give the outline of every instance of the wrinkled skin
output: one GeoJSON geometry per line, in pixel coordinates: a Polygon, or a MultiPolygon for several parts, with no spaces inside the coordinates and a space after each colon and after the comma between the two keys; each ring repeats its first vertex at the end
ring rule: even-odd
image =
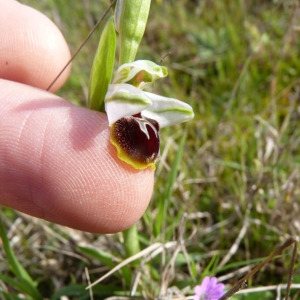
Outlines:
{"type": "MultiPolygon", "coordinates": [[[[23,5],[13,0],[0,0],[0,34],[1,38],[0,51],[0,172],[0,203],[39,218],[85,231],[103,233],[117,232],[129,227],[142,216],[151,198],[154,180],[152,168],[138,171],[117,159],[116,150],[109,141],[109,129],[106,115],[76,106],[45,90],[69,59],[70,55],[66,42],[56,26],[46,17],[32,8],[23,5]]],[[[59,79],[50,91],[55,92],[66,80],[70,71],[69,68],[59,79]]]]}

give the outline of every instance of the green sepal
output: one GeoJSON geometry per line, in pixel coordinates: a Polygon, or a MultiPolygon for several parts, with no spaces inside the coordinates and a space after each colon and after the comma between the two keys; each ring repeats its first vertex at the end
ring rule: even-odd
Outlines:
{"type": "Polygon", "coordinates": [[[89,85],[88,106],[90,109],[104,112],[104,100],[110,83],[112,79],[115,58],[116,44],[116,34],[114,24],[114,17],[112,16],[107,22],[101,36],[96,54],[94,60],[91,72],[89,85]]]}
{"type": "Polygon", "coordinates": [[[136,56],[137,51],[145,30],[150,8],[151,0],[118,0],[115,11],[116,17],[115,21],[116,29],[119,34],[120,38],[120,48],[119,65],[120,65],[134,61],[136,56]]]}
{"type": "Polygon", "coordinates": [[[148,60],[138,60],[133,62],[124,64],[119,67],[113,79],[113,83],[125,83],[130,84],[138,88],[143,90],[144,88],[158,79],[162,78],[167,76],[168,74],[167,68],[163,66],[160,66],[153,62],[148,60]]]}

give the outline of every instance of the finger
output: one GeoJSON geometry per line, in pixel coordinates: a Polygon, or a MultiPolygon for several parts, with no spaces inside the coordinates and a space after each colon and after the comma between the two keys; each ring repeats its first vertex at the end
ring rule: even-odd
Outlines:
{"type": "Polygon", "coordinates": [[[24,85],[4,80],[0,80],[0,182],[0,200],[3,205],[12,207],[31,215],[64,225],[85,231],[106,233],[120,231],[132,225],[142,216],[150,200],[153,188],[153,170],[137,171],[116,157],[116,151],[109,141],[109,131],[107,118],[104,114],[78,107],[52,94],[24,85]]]}
{"type": "MultiPolygon", "coordinates": [[[[0,78],[2,78],[23,83],[43,89],[46,89],[68,61],[70,57],[70,53],[66,42],[58,28],[44,15],[37,11],[14,0],[0,0],[0,35],[1,39],[0,48],[0,78]]],[[[69,74],[71,68],[68,68],[56,82],[51,91],[57,91],[65,81],[69,74]]]]}

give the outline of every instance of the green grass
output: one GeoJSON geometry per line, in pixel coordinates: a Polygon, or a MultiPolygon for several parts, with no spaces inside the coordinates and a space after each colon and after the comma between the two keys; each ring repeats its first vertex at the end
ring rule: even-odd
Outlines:
{"type": "MultiPolygon", "coordinates": [[[[205,275],[216,276],[230,286],[240,277],[239,269],[253,264],[270,253],[290,235],[299,234],[300,196],[300,101],[300,53],[298,7],[291,1],[244,1],[240,0],[172,1],[152,1],[147,29],[137,58],[149,59],[168,67],[169,77],[155,86],[155,92],[184,100],[193,106],[195,114],[194,121],[161,131],[161,159],[157,165],[154,195],[148,210],[138,225],[141,248],[145,249],[156,243],[165,243],[166,247],[150,259],[149,253],[119,270],[92,289],[96,300],[115,295],[128,295],[133,284],[137,282],[135,295],[148,299],[166,295],[167,289],[175,294],[175,286],[187,296],[205,275]],[[238,248],[228,257],[228,251],[235,243],[238,248]],[[236,243],[239,233],[241,240],[236,243]]],[[[44,298],[58,299],[64,293],[72,299],[89,299],[89,292],[84,289],[87,284],[84,268],[88,269],[91,283],[126,259],[122,235],[95,235],[76,231],[29,217],[7,209],[2,209],[2,219],[8,231],[7,235],[17,258],[30,275],[44,298]]],[[[58,24],[74,52],[106,7],[106,1],[74,1],[71,7],[68,1],[28,1],[23,1],[42,11],[58,24]]],[[[101,31],[100,28],[73,63],[73,74],[58,94],[78,104],[85,104],[89,74],[101,31]]],[[[291,251],[286,251],[286,255],[277,258],[248,282],[249,287],[264,287],[286,282],[291,251]]],[[[17,295],[22,292],[14,282],[4,281],[3,276],[16,280],[16,276],[5,262],[2,249],[0,299],[17,299],[17,295]]],[[[244,295],[245,299],[275,299],[275,292],[266,292],[244,295]]],[[[293,276],[293,283],[300,283],[299,258],[293,276]]],[[[292,298],[298,299],[300,291],[292,290],[292,298]]]]}

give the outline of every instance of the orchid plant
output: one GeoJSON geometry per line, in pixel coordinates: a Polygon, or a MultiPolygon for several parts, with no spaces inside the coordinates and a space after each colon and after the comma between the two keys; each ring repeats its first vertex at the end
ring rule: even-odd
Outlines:
{"type": "Polygon", "coordinates": [[[159,130],[164,127],[187,121],[193,118],[194,114],[191,106],[179,100],[165,97],[144,90],[155,81],[167,76],[167,69],[147,60],[135,60],[136,54],[146,26],[151,0],[142,1],[136,0],[127,1],[119,0],[116,3],[114,16],[109,19],[102,33],[91,73],[88,104],[91,109],[102,111],[106,110],[110,128],[110,141],[117,148],[118,158],[135,168],[140,170],[149,167],[155,168],[155,163],[159,155],[159,130]],[[113,77],[115,62],[117,36],[119,44],[119,66],[113,77]]]}

